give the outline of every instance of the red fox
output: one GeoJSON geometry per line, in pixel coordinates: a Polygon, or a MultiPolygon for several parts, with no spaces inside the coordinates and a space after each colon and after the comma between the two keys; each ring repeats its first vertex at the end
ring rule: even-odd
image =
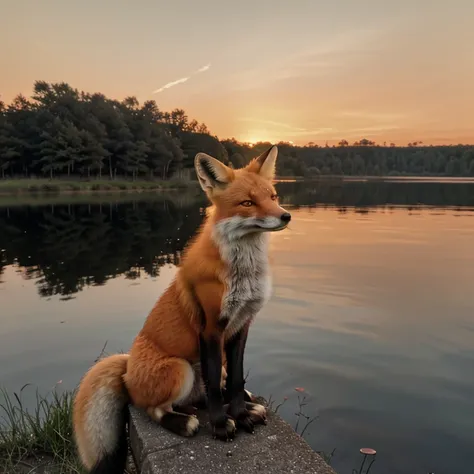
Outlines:
{"type": "Polygon", "coordinates": [[[195,168],[199,183],[211,202],[210,212],[197,233],[187,246],[175,278],[155,304],[127,354],[117,354],[102,359],[85,374],[79,386],[74,402],[73,420],[75,439],[81,461],[89,473],[122,473],[125,467],[127,451],[126,428],[126,412],[128,403],[145,410],[151,418],[178,435],[193,436],[200,426],[193,407],[205,399],[214,438],[225,440],[233,439],[237,427],[252,433],[256,424],[265,423],[265,407],[254,402],[251,394],[245,390],[243,360],[249,325],[270,296],[271,286],[268,258],[268,232],[281,230],[287,227],[292,216],[279,205],[273,182],[278,149],[274,145],[241,169],[233,169],[207,154],[198,153],[195,158],[195,168]]]}

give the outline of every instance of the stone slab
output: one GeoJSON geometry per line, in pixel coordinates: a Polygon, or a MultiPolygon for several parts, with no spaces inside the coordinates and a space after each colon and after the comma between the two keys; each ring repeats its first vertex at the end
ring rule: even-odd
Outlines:
{"type": "Polygon", "coordinates": [[[276,414],[269,410],[267,414],[268,424],[256,426],[255,434],[249,434],[238,430],[234,441],[226,442],[213,440],[206,412],[199,413],[200,429],[197,435],[191,438],[180,437],[164,429],[150,419],[146,413],[130,406],[130,439],[131,449],[140,474],[201,474],[205,473],[222,474],[257,473],[288,474],[335,474],[335,472],[291,427],[276,414]]]}

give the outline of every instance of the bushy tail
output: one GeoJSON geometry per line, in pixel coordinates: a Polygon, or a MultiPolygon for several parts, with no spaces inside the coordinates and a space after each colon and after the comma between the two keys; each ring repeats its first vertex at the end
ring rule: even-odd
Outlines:
{"type": "Polygon", "coordinates": [[[90,474],[123,474],[126,465],[127,453],[126,423],[127,417],[126,409],[129,398],[123,379],[127,370],[128,354],[116,354],[103,359],[94,365],[86,374],[80,384],[74,401],[73,416],[74,435],[80,459],[90,474]]]}

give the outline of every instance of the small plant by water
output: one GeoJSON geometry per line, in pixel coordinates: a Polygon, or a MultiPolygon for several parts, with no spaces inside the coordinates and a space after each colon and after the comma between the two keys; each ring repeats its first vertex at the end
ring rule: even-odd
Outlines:
{"type": "MultiPolygon", "coordinates": [[[[296,420],[294,427],[295,432],[302,437],[304,437],[304,435],[309,426],[319,417],[317,416],[311,417],[306,414],[304,410],[308,403],[308,398],[305,392],[305,389],[301,387],[296,387],[294,390],[298,392],[297,399],[297,411],[295,412],[296,420]]],[[[361,448],[360,452],[363,456],[359,469],[353,468],[351,474],[369,474],[376,459],[376,451],[371,448],[361,448]]],[[[268,407],[277,414],[279,410],[288,400],[288,397],[284,397],[282,402],[277,404],[270,394],[268,402],[268,407]]],[[[330,466],[335,453],[337,448],[335,448],[330,452],[320,451],[316,451],[324,460],[330,466]]]]}
{"type": "Polygon", "coordinates": [[[355,469],[352,470],[352,474],[369,474],[371,468],[376,458],[376,452],[374,449],[370,448],[362,448],[361,447],[360,452],[363,456],[363,458],[360,467],[358,471],[355,469]],[[363,469],[366,463],[367,459],[369,459],[367,467],[365,471],[363,471],[363,469]]]}

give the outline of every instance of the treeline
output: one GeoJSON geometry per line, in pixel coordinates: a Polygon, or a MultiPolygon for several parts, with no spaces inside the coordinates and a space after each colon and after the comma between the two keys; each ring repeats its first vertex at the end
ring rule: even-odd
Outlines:
{"type": "Polygon", "coordinates": [[[127,176],[132,177],[167,178],[183,169],[191,167],[196,150],[203,150],[213,154],[220,159],[227,161],[226,151],[216,138],[210,135],[205,125],[189,119],[183,110],[177,109],[170,112],[162,112],[154,101],[147,101],[140,105],[135,97],[129,97],[121,101],[109,99],[102,94],[80,92],[65,83],[51,84],[38,80],[34,85],[34,92],[30,100],[20,94],[9,106],[0,102],[0,170],[2,177],[58,176],[105,177],[127,176]]]}
{"type": "MultiPolygon", "coordinates": [[[[474,176],[474,145],[438,146],[423,146],[416,142],[405,147],[379,145],[365,138],[350,145],[346,140],[341,140],[337,146],[328,146],[320,147],[311,143],[305,146],[295,146],[282,142],[278,144],[279,150],[279,160],[277,164],[277,171],[279,176],[293,176],[312,177],[321,175],[374,176],[439,176],[462,177],[474,176]]],[[[251,158],[269,147],[270,143],[259,143],[252,146],[240,143],[233,139],[220,142],[225,146],[231,162],[239,164],[245,163],[251,158]]]]}
{"type": "MultiPolygon", "coordinates": [[[[140,104],[134,96],[120,101],[110,99],[102,94],[81,92],[65,83],[51,84],[38,80],[34,85],[33,95],[29,99],[19,94],[9,106],[0,102],[0,177],[62,176],[88,178],[97,177],[163,178],[186,175],[194,177],[191,171],[196,152],[203,151],[239,168],[272,144],[262,142],[255,144],[241,143],[234,139],[220,140],[211,134],[205,125],[189,118],[183,110],[177,109],[170,112],[161,111],[155,101],[150,100],[140,104]]],[[[421,142],[414,142],[405,147],[397,147],[393,143],[380,145],[364,138],[352,144],[342,139],[337,146],[320,147],[311,142],[304,146],[297,146],[284,142],[278,143],[280,151],[277,173],[281,176],[358,175],[380,176],[385,175],[474,176],[474,145],[440,146],[423,146],[421,142]]]]}

